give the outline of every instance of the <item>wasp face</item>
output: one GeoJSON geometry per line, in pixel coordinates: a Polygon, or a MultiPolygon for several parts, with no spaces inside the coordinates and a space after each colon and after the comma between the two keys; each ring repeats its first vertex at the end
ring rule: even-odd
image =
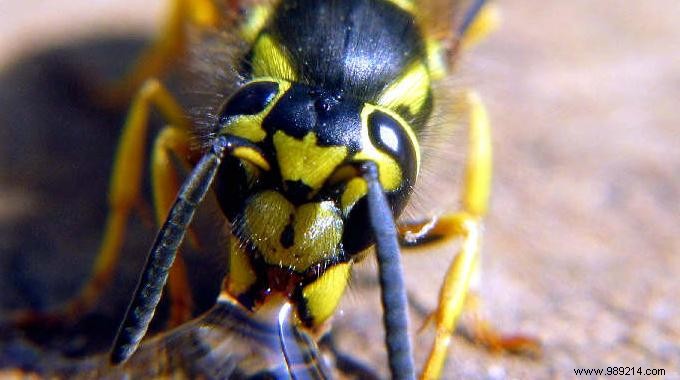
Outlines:
{"type": "Polygon", "coordinates": [[[232,97],[222,110],[216,133],[243,137],[260,146],[272,164],[278,166],[281,182],[278,186],[292,199],[298,200],[311,199],[319,192],[332,172],[344,164],[366,160],[375,161],[381,168],[381,181],[386,191],[390,192],[414,184],[419,158],[417,143],[408,123],[396,113],[385,107],[374,105],[344,94],[342,90],[326,89],[272,79],[260,79],[245,86],[232,97]]]}
{"type": "MultiPolygon", "coordinates": [[[[240,161],[224,165],[222,180],[225,192],[223,206],[228,216],[235,218],[243,213],[242,202],[248,203],[248,196],[265,190],[274,191],[293,205],[298,206],[308,203],[329,202],[337,209],[338,217],[344,220],[353,219],[351,224],[358,232],[366,224],[364,206],[360,206],[367,190],[363,179],[349,176],[340,181],[333,180],[342,169],[363,161],[376,162],[379,168],[381,182],[391,201],[395,216],[401,212],[417,175],[418,158],[414,137],[408,133],[410,126],[395,113],[385,108],[367,103],[337,90],[321,88],[279,80],[267,79],[252,82],[241,89],[224,107],[220,120],[219,134],[230,134],[246,138],[259,146],[272,166],[272,172],[259,174],[240,161]],[[239,186],[232,182],[243,182],[239,186]]],[[[368,234],[344,230],[345,246],[352,252],[365,248],[370,243],[368,234]]]]}
{"type": "Polygon", "coordinates": [[[252,81],[241,88],[224,106],[216,130],[216,135],[241,137],[254,144],[269,163],[270,171],[260,170],[246,160],[228,157],[223,162],[216,180],[216,193],[222,209],[232,225],[230,244],[230,276],[225,283],[228,291],[247,307],[254,307],[272,291],[283,292],[298,305],[298,315],[308,325],[319,325],[332,314],[346,285],[351,265],[358,254],[373,243],[367,200],[368,187],[365,179],[356,171],[357,165],[369,161],[377,166],[380,181],[395,216],[403,209],[417,174],[418,160],[417,143],[409,125],[395,112],[387,108],[369,103],[335,89],[324,88],[267,77],[252,81]]]}

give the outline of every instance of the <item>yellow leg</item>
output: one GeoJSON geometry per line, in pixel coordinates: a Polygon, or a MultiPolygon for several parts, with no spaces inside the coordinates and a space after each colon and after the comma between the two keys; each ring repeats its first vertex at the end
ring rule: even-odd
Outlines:
{"type": "Polygon", "coordinates": [[[129,112],[115,157],[111,177],[109,199],[109,211],[102,241],[93,269],[91,278],[83,287],[80,292],[63,310],[64,318],[71,319],[92,308],[104,288],[111,282],[124,240],[127,221],[132,209],[139,202],[143,168],[145,161],[145,144],[148,127],[148,117],[152,105],[158,108],[167,121],[187,132],[190,126],[181,107],[158,81],[153,79],[147,81],[135,97],[129,112]]]}
{"type": "Polygon", "coordinates": [[[212,0],[171,0],[168,15],[160,31],[159,36],[153,44],[142,53],[126,76],[110,88],[106,88],[96,96],[106,104],[112,106],[125,104],[139,87],[149,78],[161,77],[177,60],[185,54],[187,42],[187,26],[192,24],[202,28],[216,27],[221,23],[220,13],[212,0]]]}
{"type": "MultiPolygon", "coordinates": [[[[113,271],[123,244],[127,220],[132,208],[138,200],[142,169],[145,156],[144,149],[150,103],[156,105],[172,125],[188,131],[189,125],[181,108],[155,78],[160,76],[185,53],[187,40],[187,25],[192,24],[202,28],[214,27],[235,14],[239,5],[239,0],[229,0],[229,12],[222,15],[212,0],[171,0],[169,12],[156,41],[140,55],[136,63],[125,77],[112,86],[95,90],[92,96],[106,106],[120,106],[128,102],[131,97],[135,96],[128,115],[114,163],[109,196],[109,212],[105,224],[104,233],[91,278],[78,294],[58,311],[42,315],[34,312],[17,312],[14,319],[17,325],[29,326],[46,323],[57,323],[70,320],[91,308],[105,287],[111,282],[113,271]]],[[[181,271],[180,263],[175,273],[181,271]]]]}
{"type": "Polygon", "coordinates": [[[436,333],[434,342],[421,376],[422,379],[440,379],[442,369],[446,359],[449,345],[458,320],[465,305],[471,282],[474,277],[478,267],[481,242],[481,218],[463,211],[452,214],[446,214],[429,222],[405,225],[399,227],[402,232],[407,246],[418,246],[434,242],[458,238],[462,239],[462,244],[446,274],[440,291],[437,309],[432,318],[435,323],[436,333]]]}
{"type": "Polygon", "coordinates": [[[423,379],[439,379],[445,362],[452,334],[455,330],[456,324],[465,305],[471,281],[478,269],[481,240],[481,228],[482,220],[487,211],[492,171],[492,151],[489,121],[484,107],[476,93],[467,93],[465,101],[469,115],[469,151],[461,200],[462,211],[442,216],[427,222],[399,226],[403,241],[407,247],[453,238],[462,238],[462,245],[446,274],[439,296],[438,307],[434,316],[436,328],[435,340],[422,374],[423,379]]]}

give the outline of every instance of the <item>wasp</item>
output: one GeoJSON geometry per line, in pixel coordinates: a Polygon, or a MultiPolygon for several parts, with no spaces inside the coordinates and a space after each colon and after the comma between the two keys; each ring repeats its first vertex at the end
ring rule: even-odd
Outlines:
{"type": "MultiPolygon", "coordinates": [[[[147,50],[129,76],[101,97],[113,102],[133,96],[114,162],[109,195],[109,213],[92,277],[60,314],[72,316],[90,307],[111,280],[112,268],[118,260],[128,219],[140,196],[149,113],[156,108],[167,122],[156,138],[151,153],[151,181],[156,217],[161,227],[149,252],[136,289],[106,361],[92,359],[76,367],[83,376],[123,373],[142,376],[174,374],[249,377],[254,376],[320,378],[331,377],[315,341],[324,333],[348,285],[353,265],[375,253],[378,268],[386,346],[392,378],[416,378],[409,332],[408,303],[400,259],[402,249],[420,248],[448,239],[461,239],[461,246],[447,270],[435,315],[436,337],[421,377],[440,378],[450,340],[479,263],[482,221],[487,209],[491,178],[491,140],[486,110],[477,94],[465,91],[455,100],[438,98],[435,85],[452,73],[457,56],[491,27],[493,7],[485,1],[476,0],[464,7],[456,1],[364,0],[285,0],[247,4],[232,1],[221,7],[207,0],[173,0],[172,11],[159,40],[147,50]],[[423,155],[420,139],[433,127],[432,115],[455,106],[463,107],[469,115],[469,146],[460,211],[409,222],[398,222],[420,177],[423,155]],[[230,67],[222,68],[230,82],[204,127],[196,128],[179,102],[158,78],[187,50],[189,24],[207,29],[226,25],[238,42],[232,41],[230,67]],[[191,289],[180,247],[185,239],[198,246],[191,223],[199,204],[213,191],[223,216],[228,222],[227,269],[215,307],[191,322],[191,289]],[[168,324],[178,328],[142,344],[164,290],[172,305],[168,324]],[[178,158],[191,169],[183,182],[172,161],[178,158]],[[200,134],[200,148],[193,144],[195,134],[200,134]]],[[[500,345],[530,346],[529,339],[509,342],[488,333],[500,345]]]]}

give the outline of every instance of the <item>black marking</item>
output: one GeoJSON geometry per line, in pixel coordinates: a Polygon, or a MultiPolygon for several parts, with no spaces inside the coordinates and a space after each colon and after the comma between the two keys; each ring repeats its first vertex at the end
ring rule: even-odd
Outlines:
{"type": "Polygon", "coordinates": [[[397,162],[402,171],[402,187],[408,187],[414,184],[417,172],[417,158],[415,148],[404,128],[408,128],[408,126],[403,126],[393,118],[382,111],[376,110],[369,115],[368,120],[369,136],[374,146],[393,157],[397,162]]]}
{"type": "Polygon", "coordinates": [[[400,245],[404,247],[415,247],[432,244],[442,241],[447,236],[440,234],[428,234],[415,238],[416,239],[408,240],[400,237],[400,245]]]}
{"type": "Polygon", "coordinates": [[[317,123],[317,114],[315,110],[314,101],[311,97],[307,88],[297,85],[293,85],[279,100],[263,121],[263,127],[271,136],[275,131],[282,130],[290,136],[302,139],[308,132],[312,131],[317,123]]]}
{"type": "Polygon", "coordinates": [[[291,300],[293,300],[296,306],[298,316],[302,322],[306,326],[313,326],[313,316],[309,307],[307,300],[303,294],[304,287],[314,281],[309,281],[311,282],[303,284],[294,290],[292,295],[291,300]]]}
{"type": "Polygon", "coordinates": [[[292,223],[289,223],[284,229],[280,237],[280,242],[283,248],[288,249],[294,246],[295,244],[294,236],[295,232],[292,223]]]}
{"type": "Polygon", "coordinates": [[[286,179],[284,189],[286,190],[284,192],[286,197],[292,204],[296,205],[300,205],[309,201],[309,196],[312,192],[313,189],[300,180],[292,181],[286,179]]]}
{"type": "Polygon", "coordinates": [[[248,115],[255,115],[263,111],[275,97],[279,90],[279,85],[275,82],[252,82],[238,90],[226,103],[220,114],[220,125],[224,124],[231,118],[235,116],[248,115]]]}
{"type": "Polygon", "coordinates": [[[223,212],[231,222],[235,221],[243,211],[247,199],[253,191],[253,187],[260,183],[249,183],[246,170],[242,161],[233,157],[226,157],[223,162],[216,177],[214,186],[218,202],[223,212]]]}
{"type": "Polygon", "coordinates": [[[425,129],[433,108],[433,98],[432,91],[431,88],[428,92],[423,105],[416,114],[412,114],[410,108],[406,105],[397,106],[394,111],[407,121],[417,135],[425,129]]]}
{"type": "Polygon", "coordinates": [[[293,84],[286,94],[282,96],[263,121],[263,128],[271,135],[280,130],[293,137],[300,139],[312,131],[317,137],[317,144],[321,146],[347,146],[350,152],[357,152],[361,145],[361,122],[359,112],[363,103],[354,98],[348,97],[337,91],[329,91],[298,84],[293,84]]]}
{"type": "Polygon", "coordinates": [[[357,201],[349,213],[342,238],[343,245],[347,253],[351,255],[357,254],[374,243],[374,238],[368,222],[368,212],[365,196],[357,201]]]}

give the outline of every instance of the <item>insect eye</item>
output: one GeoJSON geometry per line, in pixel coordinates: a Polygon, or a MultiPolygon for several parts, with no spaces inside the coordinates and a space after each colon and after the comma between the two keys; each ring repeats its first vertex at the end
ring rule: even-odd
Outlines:
{"type": "Polygon", "coordinates": [[[414,145],[406,132],[405,128],[410,128],[386,113],[379,110],[376,110],[369,115],[368,120],[369,135],[372,143],[377,148],[393,157],[399,165],[402,171],[404,182],[412,184],[415,179],[417,167],[417,158],[414,145]]]}
{"type": "Polygon", "coordinates": [[[255,115],[263,111],[275,97],[279,91],[279,87],[278,83],[274,82],[263,81],[250,83],[238,90],[228,101],[225,105],[220,115],[220,121],[224,122],[228,119],[234,116],[247,115],[255,115]]]}

